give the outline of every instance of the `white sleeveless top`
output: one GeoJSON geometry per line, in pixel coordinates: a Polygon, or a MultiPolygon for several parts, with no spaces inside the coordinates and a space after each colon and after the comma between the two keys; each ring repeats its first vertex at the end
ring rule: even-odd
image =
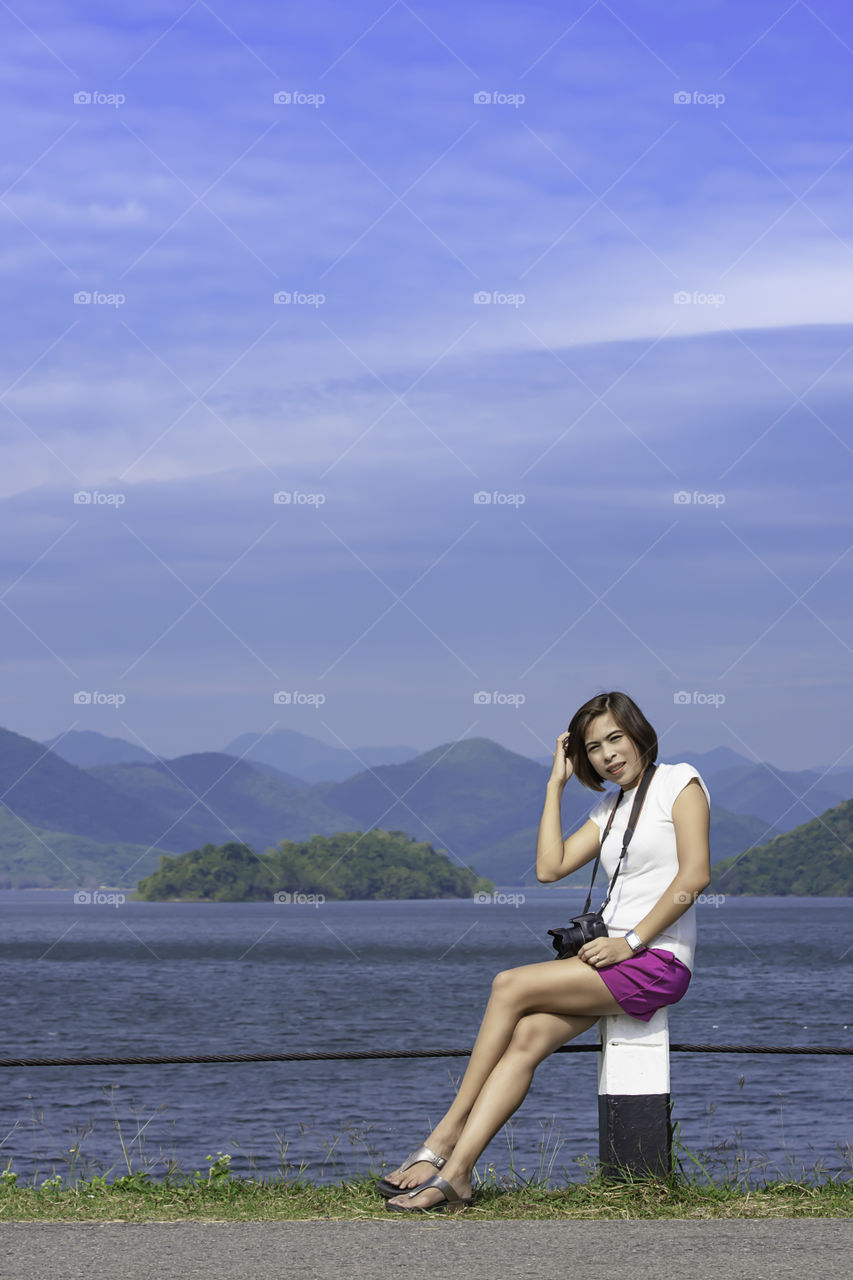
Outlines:
{"type": "MultiPolygon", "coordinates": [[[[672,818],[672,806],[677,796],[694,776],[698,779],[710,804],[709,792],[697,769],[686,762],[672,765],[659,764],[651,781],[636,828],[618,876],[612,897],[603,915],[610,936],[623,936],[637,925],[657,902],[678,871],[675,830],[672,818]]],[[[625,831],[636,791],[636,787],[624,793],[602,850],[601,866],[596,879],[597,898],[594,890],[591,906],[594,910],[603,900],[618,860],[625,831]]],[[[696,937],[696,907],[692,905],[681,917],[649,942],[649,946],[667,949],[692,971],[696,937]]],[[[589,815],[603,832],[617,795],[612,790],[593,807],[589,815]]]]}

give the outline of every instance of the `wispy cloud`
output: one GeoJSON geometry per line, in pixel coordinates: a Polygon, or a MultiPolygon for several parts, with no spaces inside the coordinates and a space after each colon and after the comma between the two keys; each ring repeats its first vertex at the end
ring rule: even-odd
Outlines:
{"type": "MultiPolygon", "coordinates": [[[[820,714],[845,685],[850,643],[846,516],[853,445],[849,427],[853,156],[834,103],[846,101],[853,38],[844,6],[715,3],[673,12],[588,0],[560,11],[397,3],[287,10],[200,1],[145,9],[4,9],[6,114],[15,111],[0,178],[4,235],[0,274],[14,303],[0,313],[0,483],[4,497],[3,587],[17,581],[4,614],[7,690],[10,722],[45,736],[61,728],[70,691],[58,654],[98,685],[115,683],[133,660],[139,726],[167,752],[199,732],[224,741],[268,713],[270,669],[304,681],[332,669],[342,736],[422,742],[448,740],[468,719],[471,670],[491,688],[509,684],[565,632],[529,686],[528,719],[548,719],[555,688],[630,684],[667,707],[673,670],[695,685],[729,670],[727,715],[766,719],[766,751],[776,747],[779,689],[785,687],[821,758],[820,714]],[[599,593],[648,545],[650,561],[619,584],[611,615],[546,552],[556,545],[599,593]],[[792,597],[743,546],[753,547],[797,596],[837,561],[815,592],[775,622],[792,597]],[[820,697],[802,677],[804,654],[821,668],[820,697]],[[212,619],[164,564],[222,615],[212,619]],[[274,492],[323,497],[275,505],[274,492]],[[675,517],[677,535],[655,542],[675,517]],[[75,491],[102,495],[78,506],[75,491]]],[[[690,740],[710,746],[720,726],[682,711],[690,740]]],[[[521,747],[518,724],[492,716],[479,731],[521,747]]]]}

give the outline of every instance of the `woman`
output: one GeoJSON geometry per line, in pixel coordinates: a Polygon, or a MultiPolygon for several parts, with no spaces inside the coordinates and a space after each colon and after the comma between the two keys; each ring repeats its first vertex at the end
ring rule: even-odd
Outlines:
{"type": "MultiPolygon", "coordinates": [[[[453,1103],[419,1150],[376,1186],[393,1211],[439,1210],[471,1204],[473,1167],[483,1150],[524,1100],[537,1065],[560,1046],[590,1028],[602,1015],[626,1013],[647,1021],[658,1008],[681,999],[690,980],[695,942],[695,897],[710,883],[709,794],[697,770],[688,764],[656,766],[637,826],[604,916],[609,935],[583,944],[576,956],[518,967],[498,973],[462,1082],[453,1103]]],[[[558,737],[538,835],[535,873],[540,882],[555,882],[593,860],[616,797],[619,803],[602,850],[602,867],[609,880],[616,867],[634,792],[646,766],[655,762],[658,746],[656,733],[632,699],[618,691],[594,696],[574,714],[567,732],[558,737]],[[560,813],[562,791],[573,772],[588,789],[603,791],[602,780],[615,780],[620,787],[595,806],[586,822],[564,841],[560,813]]]]}

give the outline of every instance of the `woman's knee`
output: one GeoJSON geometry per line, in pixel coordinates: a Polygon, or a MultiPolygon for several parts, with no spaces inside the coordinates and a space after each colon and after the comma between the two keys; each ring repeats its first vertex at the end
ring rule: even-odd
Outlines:
{"type": "Polygon", "coordinates": [[[492,995],[497,999],[503,1001],[511,1000],[517,991],[518,985],[517,976],[514,970],[511,969],[497,972],[492,982],[492,995]]]}
{"type": "Polygon", "coordinates": [[[555,1046],[553,1028],[540,1025],[541,1020],[534,1014],[520,1018],[514,1029],[509,1047],[511,1051],[537,1063],[552,1052],[555,1046]]]}

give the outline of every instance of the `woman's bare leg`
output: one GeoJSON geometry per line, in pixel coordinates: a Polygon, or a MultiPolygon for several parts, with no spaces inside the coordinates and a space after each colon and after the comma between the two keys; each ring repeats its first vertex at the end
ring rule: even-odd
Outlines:
{"type": "MultiPolygon", "coordinates": [[[[440,1172],[451,1181],[448,1171],[468,1184],[475,1160],[508,1117],[516,1110],[526,1093],[536,1065],[556,1047],[590,1027],[602,1014],[622,1012],[599,975],[578,958],[525,966],[498,973],[467,1068],[453,1103],[425,1142],[437,1154],[453,1158],[440,1172]],[[522,1040],[529,1049],[520,1055],[516,1039],[508,1071],[505,1065],[493,1083],[491,1077],[514,1041],[515,1029],[533,1013],[560,1015],[562,1022],[538,1023],[535,1035],[530,1023],[522,1040]],[[468,1163],[471,1148],[480,1140],[480,1132],[494,1123],[494,1128],[468,1163]],[[471,1115],[488,1081],[490,1085],[486,1110],[477,1105],[477,1117],[471,1115]],[[457,1159],[456,1146],[465,1137],[462,1158],[457,1159]],[[469,1133],[469,1123],[477,1125],[469,1133]],[[562,1038],[550,1041],[562,1032],[562,1038]]],[[[403,1173],[396,1169],[388,1178],[405,1190],[418,1185],[437,1172],[429,1162],[420,1162],[403,1173]]],[[[423,1204],[439,1201],[440,1195],[429,1191],[423,1204]]],[[[412,1203],[419,1208],[420,1198],[412,1203]]]]}
{"type": "MultiPolygon", "coordinates": [[[[503,975],[498,973],[492,985],[492,989],[467,1066],[455,1097],[448,1110],[425,1140],[425,1145],[437,1154],[446,1158],[453,1149],[483,1084],[509,1044],[516,1024],[517,1019],[506,1006],[500,991],[499,981],[503,975]]],[[[387,1180],[400,1186],[402,1191],[418,1185],[437,1172],[434,1165],[426,1161],[416,1163],[403,1173],[398,1169],[387,1175],[387,1180]]]]}

